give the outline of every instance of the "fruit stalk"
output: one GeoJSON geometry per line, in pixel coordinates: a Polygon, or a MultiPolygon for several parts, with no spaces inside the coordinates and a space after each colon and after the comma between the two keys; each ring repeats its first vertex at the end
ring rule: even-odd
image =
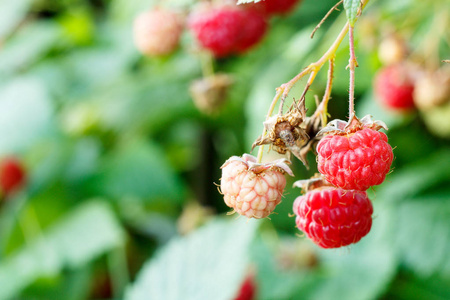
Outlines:
{"type": "Polygon", "coordinates": [[[349,67],[350,73],[349,94],[349,120],[353,119],[355,115],[354,102],[355,78],[355,68],[358,66],[355,53],[354,42],[354,27],[350,25],[349,30],[349,45],[350,51],[349,67]]]}

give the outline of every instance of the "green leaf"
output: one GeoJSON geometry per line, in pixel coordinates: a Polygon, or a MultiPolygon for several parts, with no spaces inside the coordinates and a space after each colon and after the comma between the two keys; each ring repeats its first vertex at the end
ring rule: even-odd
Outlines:
{"type": "Polygon", "coordinates": [[[256,230],[258,222],[253,220],[222,220],[218,219],[212,221],[194,233],[186,237],[174,239],[166,246],[148,263],[144,266],[135,283],[127,289],[125,300],[160,300],[173,299],[196,300],[226,300],[233,299],[245,277],[248,265],[248,250],[256,230]]]}
{"type": "Polygon", "coordinates": [[[12,1],[8,0],[0,0],[0,40],[2,40],[10,34],[19,24],[26,16],[29,6],[32,1],[30,0],[16,0],[12,1]]]}
{"type": "Polygon", "coordinates": [[[445,149],[434,153],[427,157],[398,171],[394,170],[393,174],[387,176],[385,182],[376,193],[376,198],[391,202],[394,201],[401,201],[416,195],[424,190],[447,180],[450,176],[450,150],[445,149]]]}
{"type": "Polygon", "coordinates": [[[289,241],[289,246],[295,249],[300,249],[298,242],[304,242],[293,236],[286,238],[279,239],[279,236],[266,235],[263,239],[257,239],[252,248],[252,260],[257,264],[257,277],[258,295],[257,299],[262,300],[270,300],[293,299],[293,295],[297,292],[307,288],[318,279],[314,273],[307,269],[282,270],[279,264],[279,257],[283,255],[278,252],[282,247],[277,247],[276,250],[268,248],[272,245],[277,245],[279,241],[289,241]]]}
{"type": "Polygon", "coordinates": [[[127,197],[149,199],[153,200],[158,199],[163,199],[164,201],[181,199],[182,190],[180,181],[173,169],[169,164],[162,150],[156,145],[139,141],[135,141],[124,144],[106,157],[103,166],[100,167],[100,171],[97,177],[93,180],[94,188],[101,194],[105,194],[111,197],[118,198],[127,197]]]}
{"type": "Polygon", "coordinates": [[[351,26],[355,26],[354,25],[356,21],[358,10],[360,6],[361,2],[361,0],[344,0],[344,7],[346,12],[347,18],[351,26]]]}
{"type": "Polygon", "coordinates": [[[23,69],[35,62],[47,53],[56,43],[61,41],[62,33],[58,25],[47,21],[35,21],[18,31],[4,46],[0,54],[0,75],[5,76],[23,69]]]}
{"type": "Polygon", "coordinates": [[[0,87],[0,137],[0,153],[5,153],[23,150],[30,146],[51,129],[51,122],[53,115],[53,108],[46,90],[38,80],[30,78],[20,78],[0,87]]]}
{"type": "Polygon", "coordinates": [[[0,299],[7,299],[13,296],[40,277],[55,275],[65,267],[75,268],[83,265],[109,250],[122,245],[124,241],[124,236],[122,230],[109,206],[102,202],[94,201],[81,206],[64,219],[56,224],[44,235],[13,255],[3,260],[0,265],[0,299]]]}
{"type": "Polygon", "coordinates": [[[443,275],[448,277],[450,274],[450,241],[450,203],[448,200],[448,192],[421,196],[419,198],[401,203],[398,208],[397,213],[397,226],[394,237],[394,244],[399,248],[399,255],[408,267],[421,277],[426,277],[436,274],[443,275]]]}

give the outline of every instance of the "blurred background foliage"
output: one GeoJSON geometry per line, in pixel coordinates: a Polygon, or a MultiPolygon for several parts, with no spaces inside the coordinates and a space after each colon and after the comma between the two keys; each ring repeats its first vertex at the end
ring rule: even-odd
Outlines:
{"type": "MultiPolygon", "coordinates": [[[[156,59],[144,57],[135,49],[132,38],[133,17],[156,4],[145,0],[0,0],[0,155],[18,157],[26,165],[27,181],[24,189],[5,200],[0,207],[0,299],[233,299],[244,279],[251,273],[255,277],[258,299],[450,299],[450,140],[426,126],[420,113],[393,114],[380,107],[372,93],[372,80],[381,66],[376,47],[387,32],[399,32],[419,53],[423,43],[435,37],[434,18],[441,12],[450,12],[449,3],[444,0],[371,1],[356,27],[358,67],[356,74],[357,113],[361,117],[368,113],[386,122],[390,129],[388,135],[395,154],[393,170],[384,184],[370,191],[376,215],[371,233],[358,244],[342,250],[322,250],[303,237],[299,237],[291,214],[293,201],[301,192],[290,187],[295,179],[289,179],[284,199],[270,220],[249,221],[223,216],[228,210],[214,184],[219,182],[221,164],[229,157],[247,152],[260,133],[267,109],[276,88],[323,54],[345,22],[345,14],[334,12],[312,40],[308,35],[336,0],[304,0],[290,16],[273,18],[267,35],[261,44],[247,54],[216,61],[215,70],[231,74],[235,80],[224,106],[217,114],[204,114],[196,108],[189,94],[189,83],[202,75],[200,59],[193,49],[191,35],[184,33],[180,49],[171,56],[156,59]]],[[[345,119],[347,111],[348,83],[348,46],[342,45],[338,52],[334,87],[329,111],[333,118],[345,119]]],[[[315,94],[322,95],[327,74],[323,70],[309,93],[306,104],[313,112],[315,94]]],[[[310,155],[312,170],[307,171],[297,160],[292,164],[297,180],[314,175],[314,157],[310,155]]],[[[188,10],[194,4],[189,0],[169,0],[164,5],[188,10]]],[[[449,44],[439,42],[439,59],[450,59],[449,44]]],[[[291,95],[298,98],[302,87],[301,82],[291,95]]],[[[449,114],[441,122],[449,122],[449,114]]]]}

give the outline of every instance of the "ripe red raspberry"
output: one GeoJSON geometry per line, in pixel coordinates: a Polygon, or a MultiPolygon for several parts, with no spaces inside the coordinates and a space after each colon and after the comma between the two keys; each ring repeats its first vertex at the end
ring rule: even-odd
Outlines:
{"type": "Polygon", "coordinates": [[[414,85],[409,68],[404,65],[397,64],[389,66],[381,70],[376,76],[374,84],[374,89],[378,99],[385,106],[393,110],[402,111],[412,110],[415,107],[413,97],[414,85]]]}
{"type": "Polygon", "coordinates": [[[365,191],[346,190],[330,187],[322,187],[308,192],[304,195],[297,198],[294,202],[293,208],[296,215],[296,226],[307,235],[314,243],[323,248],[336,248],[349,245],[357,242],[371,230],[373,207],[365,191]]]}
{"type": "Polygon", "coordinates": [[[238,53],[242,53],[248,50],[258,43],[264,36],[267,30],[267,22],[263,15],[253,10],[243,10],[242,13],[245,21],[242,25],[240,32],[239,38],[236,43],[235,49],[238,53]]]}
{"type": "Polygon", "coordinates": [[[18,190],[18,189],[22,187],[25,181],[25,171],[23,165],[17,159],[12,157],[8,157],[3,159],[0,163],[0,187],[3,195],[7,196],[18,190]]]}
{"type": "Polygon", "coordinates": [[[267,16],[278,15],[284,15],[289,13],[292,11],[299,1],[300,0],[264,0],[262,1],[248,4],[248,6],[267,16]]]}
{"type": "Polygon", "coordinates": [[[317,146],[318,171],[324,175],[325,179],[336,186],[348,190],[357,190],[364,191],[372,186],[381,184],[384,180],[386,175],[389,171],[393,158],[393,154],[392,147],[388,144],[388,140],[386,134],[369,128],[364,128],[353,133],[335,134],[327,135],[321,139],[317,146]]]}
{"type": "Polygon", "coordinates": [[[192,14],[189,22],[189,26],[202,47],[211,51],[218,58],[227,56],[236,53],[241,53],[247,50],[259,42],[266,32],[267,24],[264,18],[256,12],[245,10],[236,6],[225,5],[220,7],[205,6],[192,14]]]}
{"type": "Polygon", "coordinates": [[[234,209],[236,212],[249,218],[264,218],[271,214],[275,208],[281,201],[282,194],[286,184],[285,173],[294,176],[287,164],[287,160],[284,159],[264,164],[256,163],[256,158],[245,153],[242,158],[234,156],[227,160],[222,166],[221,191],[223,194],[226,205],[234,209]]]}
{"type": "Polygon", "coordinates": [[[253,276],[248,276],[243,283],[239,291],[238,296],[233,300],[251,300],[255,299],[256,289],[256,284],[254,280],[253,276]]]}
{"type": "Polygon", "coordinates": [[[171,11],[160,9],[155,9],[139,14],[134,22],[134,38],[136,46],[143,54],[150,56],[162,56],[172,53],[178,46],[183,27],[178,15],[171,11]]]}

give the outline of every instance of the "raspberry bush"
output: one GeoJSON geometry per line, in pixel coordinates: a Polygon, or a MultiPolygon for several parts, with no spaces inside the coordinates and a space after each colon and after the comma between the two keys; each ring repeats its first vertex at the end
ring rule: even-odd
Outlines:
{"type": "Polygon", "coordinates": [[[280,299],[450,299],[450,240],[450,158],[449,37],[450,19],[448,1],[270,0],[96,1],[16,1],[0,1],[0,262],[0,299],[111,299],[138,300],[181,299],[185,300],[280,299]]]}

